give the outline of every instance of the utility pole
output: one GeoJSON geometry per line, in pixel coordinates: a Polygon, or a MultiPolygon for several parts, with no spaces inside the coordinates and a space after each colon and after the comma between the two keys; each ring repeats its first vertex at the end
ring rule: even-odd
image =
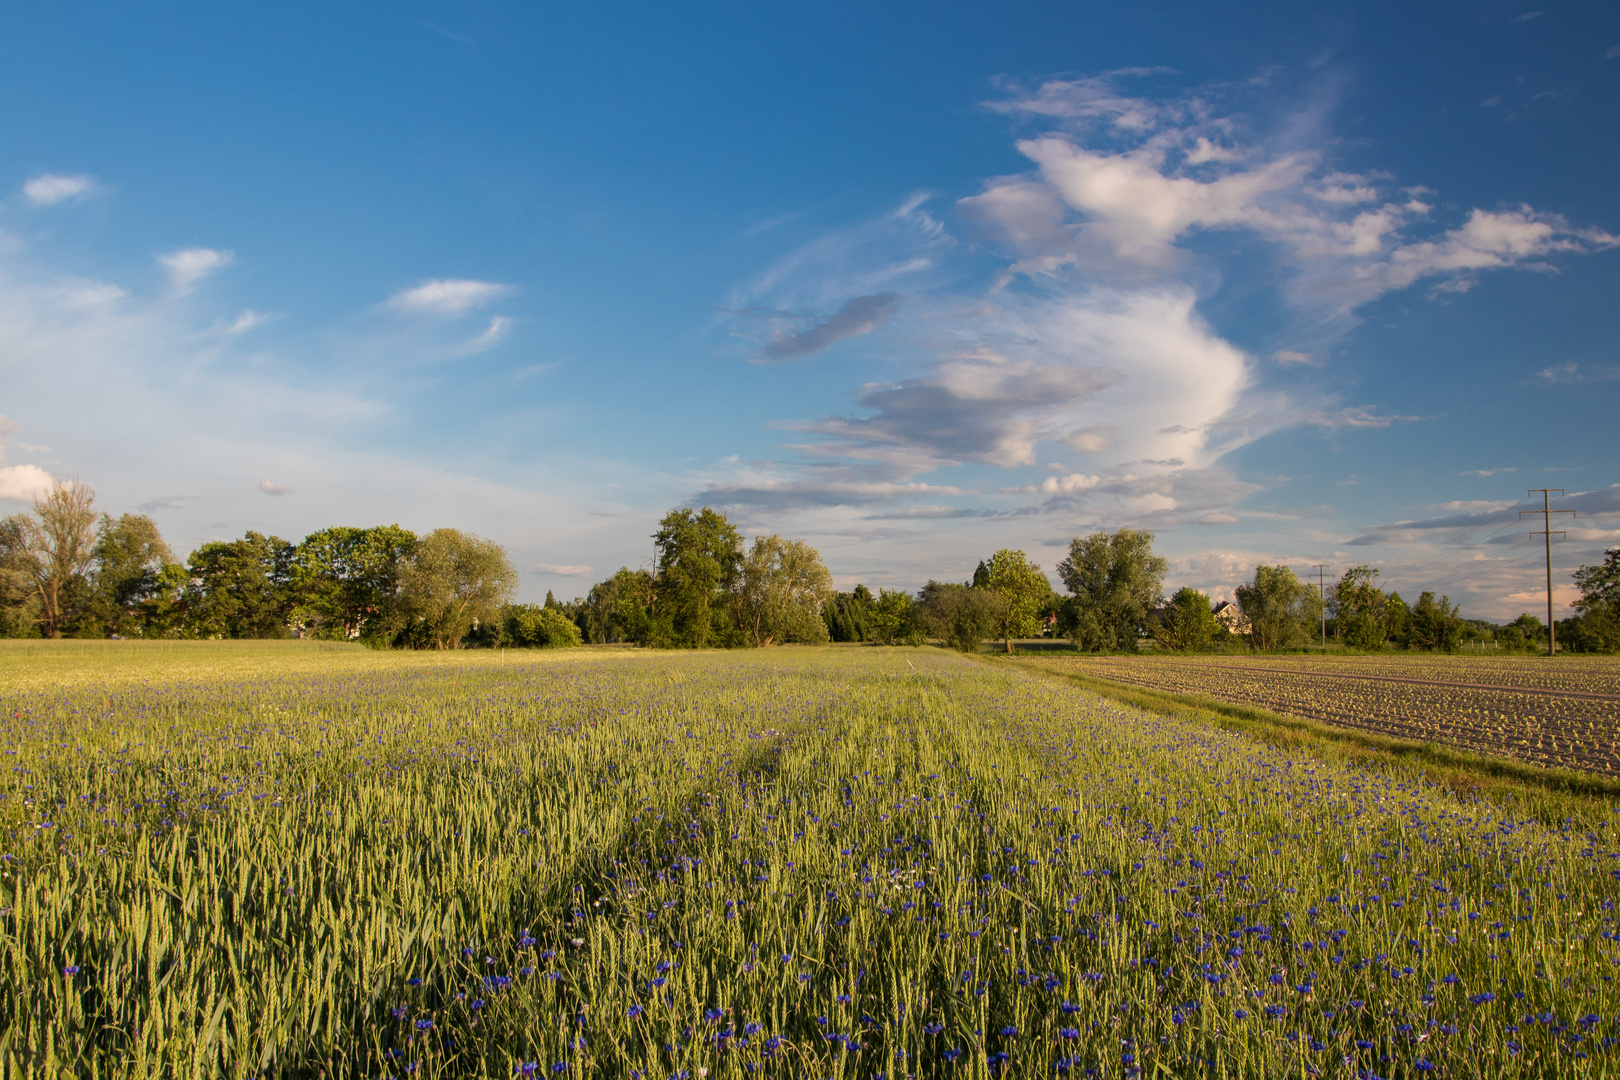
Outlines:
{"type": "MultiPolygon", "coordinates": [[[[1555,631],[1553,611],[1554,607],[1550,553],[1550,541],[1554,531],[1550,530],[1550,515],[1555,514],[1569,514],[1573,519],[1575,511],[1551,511],[1550,506],[1550,494],[1556,491],[1562,497],[1565,493],[1565,489],[1529,489],[1529,496],[1539,493],[1543,495],[1544,507],[1540,510],[1519,510],[1519,516],[1540,514],[1543,518],[1544,530],[1540,532],[1533,532],[1529,534],[1532,538],[1537,535],[1544,536],[1546,561],[1547,618],[1549,641],[1548,657],[1553,657],[1555,653],[1555,631]]],[[[1567,535],[1563,530],[1555,533],[1562,538],[1567,535]]]]}
{"type": "Polygon", "coordinates": [[[1322,601],[1321,624],[1321,644],[1325,650],[1325,569],[1331,564],[1315,564],[1314,568],[1319,570],[1319,595],[1322,601]]]}

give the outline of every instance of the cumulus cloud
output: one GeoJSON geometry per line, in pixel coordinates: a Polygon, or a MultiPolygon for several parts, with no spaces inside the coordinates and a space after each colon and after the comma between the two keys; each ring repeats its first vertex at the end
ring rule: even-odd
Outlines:
{"type": "Polygon", "coordinates": [[[554,576],[582,578],[591,578],[594,573],[592,566],[581,564],[563,564],[535,563],[527,567],[528,572],[554,576]]]}
{"type": "Polygon", "coordinates": [[[53,479],[51,475],[39,467],[31,464],[20,464],[12,466],[0,467],[0,500],[30,501],[37,495],[43,494],[50,489],[53,479]]]}
{"type": "Polygon", "coordinates": [[[1072,494],[1093,489],[1102,483],[1102,476],[1074,473],[1069,475],[1047,477],[1039,484],[1000,489],[1003,493],[1050,494],[1072,494]]]}
{"type": "MultiPolygon", "coordinates": [[[[1024,468],[1059,457],[1048,478],[989,485],[994,497],[1037,496],[1034,512],[1103,512],[1227,524],[1235,501],[1249,492],[1215,467],[1225,454],[1278,430],[1302,427],[1373,431],[1421,419],[1375,403],[1348,405],[1295,379],[1287,392],[1265,385],[1269,371],[1320,367],[1367,300],[1426,281],[1440,292],[1463,290],[1491,269],[1551,269],[1555,260],[1614,246],[1620,238],[1527,206],[1469,210],[1444,221],[1436,194],[1376,171],[1333,168],[1325,135],[1312,147],[1300,124],[1274,143],[1223,103],[1223,89],[1157,96],[1124,92],[1125,80],[1159,74],[1142,68],[1096,78],[1047,81],[1032,89],[1013,88],[989,107],[1039,129],[1016,140],[1029,170],[992,179],[956,204],[958,220],[987,240],[973,250],[1006,260],[980,287],[968,286],[967,250],[915,197],[893,213],[831,233],[786,256],[734,295],[732,331],[753,344],[749,360],[790,361],[882,327],[886,366],[903,369],[853,389],[851,410],[777,424],[806,438],[786,448],[802,460],[777,463],[770,484],[733,484],[737,497],[779,504],[869,506],[906,499],[926,474],[939,470],[1024,468]],[[1215,272],[1197,238],[1222,231],[1260,239],[1276,254],[1273,279],[1291,347],[1272,351],[1265,366],[1206,322],[1198,308],[1215,272]]],[[[1587,369],[1560,369],[1545,378],[1593,377],[1587,369]]],[[[971,515],[1024,512],[980,506],[971,515]]]]}
{"type": "Polygon", "coordinates": [[[187,248],[157,257],[158,261],[168,270],[173,288],[179,294],[188,293],[198,281],[210,274],[231,264],[235,256],[229,251],[206,248],[187,248]]]}
{"type": "Polygon", "coordinates": [[[899,295],[891,292],[855,297],[846,301],[831,315],[812,323],[796,333],[776,332],[762,349],[762,358],[769,360],[792,360],[818,353],[842,339],[863,335],[883,325],[893,313],[899,301],[899,295]]]}
{"type": "Polygon", "coordinates": [[[26,181],[22,189],[25,198],[34,206],[46,206],[88,198],[100,193],[100,189],[93,177],[86,174],[65,175],[61,174],[42,174],[26,181]]]}
{"type": "Polygon", "coordinates": [[[258,486],[259,490],[271,496],[280,496],[291,494],[294,490],[290,487],[276,484],[269,480],[262,480],[258,486]]]}
{"type": "Polygon", "coordinates": [[[1187,465],[1203,464],[1232,433],[1217,429],[1216,422],[1234,406],[1250,376],[1247,356],[1214,335],[1195,314],[1191,289],[1165,288],[1139,291],[1082,290],[1031,299],[1000,296],[968,313],[973,323],[957,328],[980,339],[979,345],[932,362],[924,374],[890,383],[871,383],[857,390],[854,401],[864,414],[830,417],[794,425],[823,438],[821,450],[861,457],[942,464],[974,462],[1004,467],[1036,463],[1038,445],[1050,442],[1128,460],[1174,460],[1187,465]]]}
{"type": "Polygon", "coordinates": [[[1059,118],[1065,128],[1018,141],[1018,149],[1035,167],[1031,173],[991,180],[982,193],[962,200],[964,212],[996,230],[1019,255],[1014,273],[1037,274],[1084,263],[1091,272],[1168,274],[1186,264],[1185,241],[1202,232],[1242,230],[1271,241],[1296,272],[1295,297],[1344,313],[1383,293],[1434,277],[1450,290],[1466,289],[1483,270],[1542,265],[1549,256],[1592,252],[1617,245],[1620,239],[1600,229],[1575,227],[1562,217],[1523,206],[1504,210],[1474,209],[1462,223],[1433,236],[1432,206],[1418,189],[1393,188],[1384,177],[1324,170],[1325,154],[1309,149],[1271,150],[1262,140],[1241,138],[1241,126],[1202,92],[1163,99],[1127,96],[1117,89],[1119,78],[1050,81],[1033,91],[1017,92],[992,106],[1010,113],[1059,118]]]}
{"type": "Polygon", "coordinates": [[[455,317],[514,292],[511,286],[496,283],[465,279],[431,279],[409,288],[400,290],[390,297],[388,306],[398,311],[413,314],[428,314],[455,317]]]}

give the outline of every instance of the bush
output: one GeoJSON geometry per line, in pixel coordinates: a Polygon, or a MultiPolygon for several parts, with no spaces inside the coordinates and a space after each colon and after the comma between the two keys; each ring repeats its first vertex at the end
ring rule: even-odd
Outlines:
{"type": "Polygon", "coordinates": [[[504,606],[501,617],[499,642],[502,646],[514,648],[560,648],[577,647],[582,644],[582,636],[576,624],[556,609],[530,604],[504,606]]]}
{"type": "Polygon", "coordinates": [[[961,652],[975,652],[983,642],[994,635],[1007,609],[1007,600],[1000,594],[988,589],[931,581],[923,589],[920,611],[921,622],[930,635],[961,652]]]}

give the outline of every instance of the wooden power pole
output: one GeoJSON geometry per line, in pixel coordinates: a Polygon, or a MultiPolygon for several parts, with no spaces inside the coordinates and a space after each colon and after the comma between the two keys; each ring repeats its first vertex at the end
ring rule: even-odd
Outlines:
{"type": "Polygon", "coordinates": [[[1322,603],[1321,622],[1321,644],[1325,650],[1325,570],[1329,564],[1316,564],[1314,568],[1318,569],[1319,575],[1319,595],[1322,603]]]}
{"type": "MultiPolygon", "coordinates": [[[[1544,537],[1546,561],[1547,620],[1549,640],[1548,657],[1555,656],[1555,641],[1554,608],[1550,553],[1550,538],[1556,533],[1550,529],[1550,517],[1554,514],[1568,514],[1573,518],[1576,512],[1565,510],[1554,511],[1550,509],[1550,494],[1555,491],[1562,497],[1565,493],[1565,489],[1530,489],[1528,493],[1531,496],[1538,493],[1542,494],[1544,504],[1541,510],[1519,510],[1520,517],[1539,514],[1543,517],[1544,530],[1530,533],[1531,537],[1539,535],[1544,537]]],[[[1565,531],[1557,531],[1556,535],[1566,537],[1565,531]]]]}

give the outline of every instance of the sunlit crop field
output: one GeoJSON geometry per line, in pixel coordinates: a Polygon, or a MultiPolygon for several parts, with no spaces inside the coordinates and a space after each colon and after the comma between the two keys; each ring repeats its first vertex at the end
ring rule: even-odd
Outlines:
{"type": "Polygon", "coordinates": [[[1038,661],[1057,668],[1154,689],[1205,696],[1402,738],[1433,742],[1549,766],[1620,775],[1620,659],[1607,657],[1503,658],[1376,656],[1334,657],[1285,656],[1055,657],[1038,661]]]}
{"type": "Polygon", "coordinates": [[[1114,706],[1059,683],[925,649],[775,649],[726,654],[384,655],[300,647],[153,649],[65,645],[47,661],[0,649],[0,749],[11,765],[0,781],[0,1070],[7,1076],[605,1076],[612,1077],[1359,1076],[1606,1076],[1620,1071],[1615,904],[1620,866],[1606,823],[1550,831],[1393,774],[1320,764],[1213,729],[1114,706]]]}

